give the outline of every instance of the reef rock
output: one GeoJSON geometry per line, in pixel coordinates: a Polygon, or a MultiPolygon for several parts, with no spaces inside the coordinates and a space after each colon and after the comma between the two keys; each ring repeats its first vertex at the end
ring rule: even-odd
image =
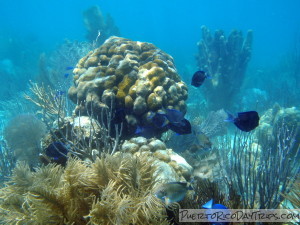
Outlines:
{"type": "Polygon", "coordinates": [[[158,179],[166,182],[177,181],[189,181],[193,172],[193,168],[186,161],[183,157],[179,155],[171,149],[167,149],[165,143],[155,138],[149,139],[149,140],[145,138],[141,137],[133,138],[124,142],[121,148],[121,152],[130,153],[136,155],[147,153],[148,155],[149,151],[153,157],[157,159],[156,162],[158,168],[157,173],[159,173],[158,179]]]}
{"type": "Polygon", "coordinates": [[[187,86],[181,79],[176,70],[172,57],[150,43],[142,42],[116,37],[110,37],[103,45],[91,52],[80,60],[73,71],[74,85],[69,89],[68,94],[71,100],[78,105],[75,110],[76,114],[85,115],[90,113],[97,116],[105,105],[111,107],[113,110],[123,108],[126,112],[126,127],[130,128],[134,131],[137,126],[146,126],[150,124],[149,117],[150,113],[169,108],[177,109],[186,114],[186,106],[185,101],[188,95],[187,86]]]}

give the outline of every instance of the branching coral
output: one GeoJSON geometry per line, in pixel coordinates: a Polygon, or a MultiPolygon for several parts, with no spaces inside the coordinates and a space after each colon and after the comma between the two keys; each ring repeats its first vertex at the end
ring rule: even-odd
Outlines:
{"type": "Polygon", "coordinates": [[[36,105],[42,110],[37,112],[40,114],[44,117],[44,119],[52,121],[59,118],[62,118],[67,114],[66,109],[66,98],[65,93],[58,91],[53,90],[50,86],[46,87],[43,84],[39,85],[36,83],[31,82],[31,88],[30,86],[31,94],[32,95],[24,94],[25,99],[26,99],[32,102],[36,105]]]}
{"type": "Polygon", "coordinates": [[[199,69],[203,70],[213,77],[203,86],[209,107],[210,110],[218,110],[222,108],[228,108],[233,106],[233,98],[239,89],[244,79],[247,65],[250,59],[252,44],[252,31],[248,31],[246,38],[244,39],[241,31],[233,30],[226,39],[223,30],[217,30],[213,36],[207,27],[202,26],[202,39],[198,44],[199,55],[197,57],[197,62],[199,69]]]}
{"type": "Polygon", "coordinates": [[[92,42],[96,45],[102,44],[105,40],[111,36],[116,35],[120,35],[119,28],[115,25],[113,20],[109,13],[107,14],[105,19],[99,7],[97,6],[93,6],[83,12],[84,22],[85,26],[87,30],[86,38],[91,42],[92,42]]]}
{"type": "Polygon", "coordinates": [[[7,183],[7,187],[0,190],[0,215],[5,224],[71,224],[168,224],[164,204],[159,199],[155,198],[152,192],[155,182],[155,169],[154,159],[145,154],[134,157],[130,155],[117,154],[113,156],[107,155],[97,159],[95,163],[87,164],[81,161],[73,159],[70,159],[65,169],[57,165],[50,164],[44,167],[38,168],[35,172],[31,172],[29,168],[26,164],[18,164],[14,171],[11,181],[7,183]]]}

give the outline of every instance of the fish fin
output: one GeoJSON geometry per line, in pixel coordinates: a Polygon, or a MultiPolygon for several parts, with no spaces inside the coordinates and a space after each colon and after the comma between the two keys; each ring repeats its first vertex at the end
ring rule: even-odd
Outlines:
{"type": "Polygon", "coordinates": [[[228,118],[223,121],[227,122],[234,122],[235,117],[234,116],[233,114],[227,111],[224,112],[226,112],[228,117],[226,117],[228,118]]]}
{"type": "Polygon", "coordinates": [[[206,79],[212,79],[213,78],[210,74],[206,74],[206,79]]]}
{"type": "Polygon", "coordinates": [[[212,199],[206,203],[203,205],[202,204],[202,208],[207,209],[212,209],[213,203],[213,199],[212,199]]]}

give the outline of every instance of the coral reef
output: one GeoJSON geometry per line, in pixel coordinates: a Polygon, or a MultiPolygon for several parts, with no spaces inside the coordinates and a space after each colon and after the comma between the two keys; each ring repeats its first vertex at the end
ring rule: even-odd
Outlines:
{"type": "Polygon", "coordinates": [[[202,26],[202,40],[198,44],[198,49],[197,64],[199,69],[208,73],[212,78],[211,80],[207,80],[206,84],[202,86],[208,103],[209,110],[218,110],[222,108],[227,109],[233,107],[233,98],[237,93],[244,79],[246,68],[251,56],[252,40],[252,31],[248,31],[245,39],[244,39],[241,31],[233,30],[226,39],[223,30],[217,30],[213,36],[207,27],[202,26]]]}
{"type": "Polygon", "coordinates": [[[156,159],[156,162],[160,172],[158,175],[158,180],[166,182],[177,181],[189,181],[193,172],[193,168],[187,163],[185,159],[176,153],[171,149],[167,149],[165,143],[155,138],[149,139],[142,137],[136,137],[129,140],[125,141],[121,147],[121,152],[128,152],[134,155],[132,156],[143,154],[148,154],[152,156],[156,159]]]}
{"type": "Polygon", "coordinates": [[[52,224],[69,225],[74,224],[79,225],[94,224],[169,224],[164,203],[155,197],[152,192],[154,186],[157,181],[155,176],[156,166],[153,158],[147,154],[136,155],[135,158],[127,154],[119,154],[114,156],[107,155],[97,159],[93,164],[87,164],[78,160],[71,159],[65,168],[52,164],[39,168],[34,172],[30,171],[29,167],[23,163],[19,163],[15,169],[10,182],[8,182],[6,187],[0,190],[0,219],[6,224],[52,224]]]}
{"type": "Polygon", "coordinates": [[[281,127],[287,127],[288,130],[293,133],[295,142],[293,144],[293,151],[295,154],[300,144],[300,111],[296,107],[286,108],[282,107],[278,104],[274,104],[272,108],[266,111],[261,117],[260,121],[260,125],[256,131],[259,143],[263,143],[267,140],[274,145],[279,134],[281,127]]]}
{"type": "Polygon", "coordinates": [[[93,6],[83,12],[84,22],[85,26],[87,30],[86,38],[91,42],[95,42],[94,44],[100,45],[101,44],[108,38],[114,35],[119,37],[120,33],[118,27],[115,25],[113,20],[109,13],[107,14],[105,19],[99,7],[97,6],[93,6]]]}
{"type": "Polygon", "coordinates": [[[77,114],[84,115],[88,114],[97,117],[104,106],[112,106],[113,109],[121,108],[126,110],[125,132],[133,133],[138,126],[146,126],[150,124],[149,118],[152,113],[165,108],[174,108],[186,114],[187,86],[180,78],[174,65],[173,58],[156,47],[153,44],[135,41],[117,37],[111,37],[100,47],[91,52],[80,60],[73,71],[74,75],[74,85],[69,89],[68,94],[70,98],[77,106],[75,110],[77,114]]]}
{"type": "Polygon", "coordinates": [[[29,114],[24,114],[16,117],[11,120],[5,128],[4,133],[4,138],[9,146],[12,150],[16,159],[20,161],[25,161],[32,166],[36,166],[38,162],[38,156],[41,150],[40,141],[46,131],[46,127],[45,124],[33,115],[29,114]]]}

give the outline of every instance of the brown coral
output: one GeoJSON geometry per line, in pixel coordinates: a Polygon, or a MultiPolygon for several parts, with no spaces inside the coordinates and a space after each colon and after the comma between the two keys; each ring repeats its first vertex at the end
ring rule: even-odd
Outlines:
{"type": "Polygon", "coordinates": [[[126,108],[127,115],[130,115],[131,121],[136,121],[134,124],[130,123],[130,127],[140,125],[148,125],[149,123],[145,117],[150,111],[154,112],[166,108],[174,108],[186,113],[187,86],[181,80],[174,65],[173,58],[156,47],[152,44],[143,42],[133,41],[127,39],[116,37],[111,37],[99,48],[94,50],[80,60],[74,70],[74,86],[70,88],[68,94],[72,101],[77,104],[76,113],[87,114],[91,111],[95,114],[99,113],[103,105],[101,102],[107,104],[113,101],[113,108],[126,108]]]}

